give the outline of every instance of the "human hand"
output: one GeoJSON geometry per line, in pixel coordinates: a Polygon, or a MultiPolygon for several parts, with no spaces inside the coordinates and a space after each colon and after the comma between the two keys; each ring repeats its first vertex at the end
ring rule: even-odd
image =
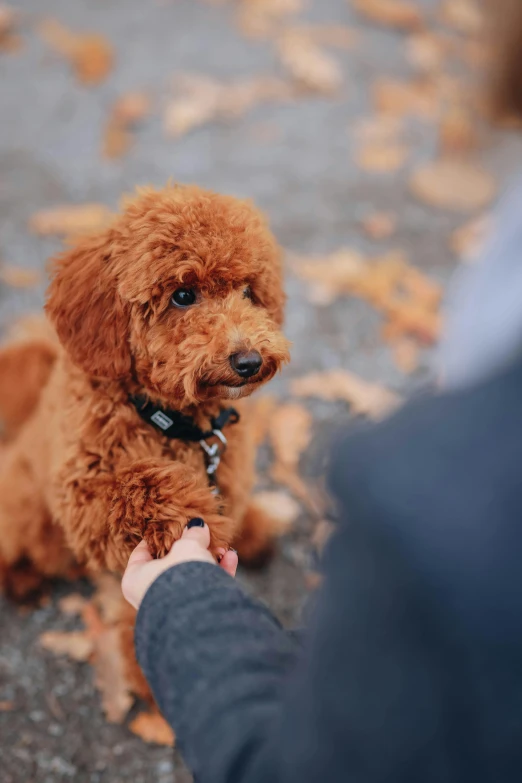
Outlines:
{"type": "Polygon", "coordinates": [[[196,561],[205,562],[218,566],[232,576],[236,573],[238,562],[237,553],[233,550],[218,549],[217,554],[220,559],[218,564],[208,549],[210,542],[210,532],[208,527],[201,518],[197,518],[190,520],[180,539],[175,542],[166,556],[160,559],[153,559],[145,541],[141,541],[131,554],[122,579],[122,591],[125,598],[134,608],[138,609],[146,592],[153,582],[165,571],[171,567],[182,563],[196,561]]]}

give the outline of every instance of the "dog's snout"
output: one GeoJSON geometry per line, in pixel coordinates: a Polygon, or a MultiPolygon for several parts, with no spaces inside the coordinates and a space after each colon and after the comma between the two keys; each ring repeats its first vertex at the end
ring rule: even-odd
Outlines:
{"type": "Polygon", "coordinates": [[[258,373],[262,365],[263,360],[258,351],[254,350],[236,353],[230,356],[230,363],[234,371],[242,378],[248,378],[253,376],[258,373]]]}

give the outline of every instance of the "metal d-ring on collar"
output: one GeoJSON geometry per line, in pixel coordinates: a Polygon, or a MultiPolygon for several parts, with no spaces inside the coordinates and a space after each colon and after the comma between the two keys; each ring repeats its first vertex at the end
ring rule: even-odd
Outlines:
{"type": "Polygon", "coordinates": [[[215,484],[215,475],[223,454],[225,453],[227,446],[227,440],[222,431],[218,429],[214,429],[212,433],[220,442],[209,445],[205,439],[200,439],[199,444],[206,455],[207,466],[206,469],[207,474],[211,483],[215,484]]]}

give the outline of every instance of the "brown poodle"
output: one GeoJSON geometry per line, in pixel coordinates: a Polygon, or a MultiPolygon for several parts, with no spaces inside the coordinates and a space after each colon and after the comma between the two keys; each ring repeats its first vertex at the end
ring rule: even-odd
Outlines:
{"type": "MultiPolygon", "coordinates": [[[[19,594],[35,588],[42,577],[68,575],[76,564],[122,572],[132,548],[144,537],[155,555],[164,555],[192,517],[203,517],[210,527],[212,548],[236,546],[243,558],[254,559],[270,546],[271,522],[250,500],[254,471],[254,452],[245,411],[239,400],[272,378],[288,357],[288,343],[280,332],[284,301],[280,252],[262,217],[250,204],[194,187],[169,187],[163,191],[141,190],[106,231],[83,239],[56,259],[46,310],[60,341],[44,336],[7,347],[0,356],[0,402],[9,443],[3,454],[0,481],[0,578],[7,590],[19,594]],[[205,432],[205,441],[166,436],[161,428],[178,417],[182,425],[205,432]],[[228,442],[215,475],[215,452],[223,451],[222,435],[228,442]],[[209,435],[222,419],[223,428],[215,437],[209,435]],[[241,415],[240,421],[227,409],[233,405],[241,415]]],[[[122,623],[126,657],[132,664],[132,625],[128,618],[122,623]]],[[[132,672],[136,692],[146,693],[137,670],[132,672]]]]}

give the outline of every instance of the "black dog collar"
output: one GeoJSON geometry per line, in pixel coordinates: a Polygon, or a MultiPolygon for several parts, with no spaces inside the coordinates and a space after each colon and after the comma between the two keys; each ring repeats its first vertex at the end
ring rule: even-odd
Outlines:
{"type": "Polygon", "coordinates": [[[211,429],[206,431],[196,425],[193,418],[182,414],[178,411],[161,408],[150,401],[144,396],[131,396],[130,398],[141,418],[155,427],[168,437],[193,442],[198,442],[210,438],[227,425],[238,422],[240,417],[237,411],[233,408],[223,409],[218,416],[211,420],[211,429]]]}
{"type": "MultiPolygon", "coordinates": [[[[205,454],[207,475],[211,484],[216,484],[215,475],[223,453],[226,449],[227,441],[222,431],[225,426],[239,422],[239,413],[233,408],[223,409],[216,418],[211,419],[211,429],[206,431],[197,426],[192,417],[186,416],[177,411],[161,408],[150,401],[144,396],[131,396],[130,399],[142,419],[156,428],[168,437],[191,442],[198,442],[205,454]],[[213,445],[207,444],[207,440],[214,437],[218,440],[213,445]]],[[[215,486],[215,492],[219,491],[215,486]]]]}

